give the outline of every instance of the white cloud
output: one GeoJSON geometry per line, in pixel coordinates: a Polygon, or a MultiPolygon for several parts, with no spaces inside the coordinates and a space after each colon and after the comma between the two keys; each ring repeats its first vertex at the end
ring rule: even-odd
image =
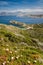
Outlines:
{"type": "Polygon", "coordinates": [[[21,9],[9,10],[0,10],[0,12],[24,12],[22,13],[26,12],[28,13],[29,12],[43,12],[43,9],[39,8],[40,9],[21,9]]]}
{"type": "Polygon", "coordinates": [[[43,14],[43,9],[39,8],[40,9],[37,8],[35,9],[21,9],[9,10],[0,10],[0,14],[3,15],[5,12],[5,15],[15,15],[20,17],[27,16],[30,14],[43,14]]]}

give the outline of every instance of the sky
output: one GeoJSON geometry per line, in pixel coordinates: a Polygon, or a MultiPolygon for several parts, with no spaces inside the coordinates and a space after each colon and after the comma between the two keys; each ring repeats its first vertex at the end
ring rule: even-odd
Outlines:
{"type": "Polygon", "coordinates": [[[6,15],[11,14],[15,15],[14,14],[18,16],[22,16],[30,14],[43,14],[43,0],[0,0],[0,15],[4,15],[5,14],[6,15]]]}

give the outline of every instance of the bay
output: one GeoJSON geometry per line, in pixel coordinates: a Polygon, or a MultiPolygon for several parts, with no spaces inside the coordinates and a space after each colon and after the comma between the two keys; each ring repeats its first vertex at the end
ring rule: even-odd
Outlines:
{"type": "Polygon", "coordinates": [[[22,22],[28,24],[38,24],[43,23],[43,18],[34,18],[26,17],[22,17],[10,16],[0,16],[0,24],[10,24],[9,21],[14,20],[20,22],[22,22]]]}

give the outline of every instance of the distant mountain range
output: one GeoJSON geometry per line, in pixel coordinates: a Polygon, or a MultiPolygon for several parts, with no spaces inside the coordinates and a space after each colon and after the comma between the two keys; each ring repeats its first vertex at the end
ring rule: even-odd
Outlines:
{"type": "Polygon", "coordinates": [[[24,12],[26,13],[20,12],[0,12],[0,16],[10,16],[8,15],[14,16],[23,17],[27,17],[38,18],[43,18],[43,14],[31,14],[24,12]]]}

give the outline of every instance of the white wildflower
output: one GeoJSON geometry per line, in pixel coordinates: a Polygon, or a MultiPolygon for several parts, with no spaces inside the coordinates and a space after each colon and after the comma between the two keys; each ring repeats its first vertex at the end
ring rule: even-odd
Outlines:
{"type": "Polygon", "coordinates": [[[5,62],[4,60],[3,65],[6,65],[6,61],[5,62]]]}
{"type": "Polygon", "coordinates": [[[11,60],[14,60],[14,57],[11,57],[11,60]]]}
{"type": "Polygon", "coordinates": [[[30,61],[27,62],[30,63],[30,61]]]}

